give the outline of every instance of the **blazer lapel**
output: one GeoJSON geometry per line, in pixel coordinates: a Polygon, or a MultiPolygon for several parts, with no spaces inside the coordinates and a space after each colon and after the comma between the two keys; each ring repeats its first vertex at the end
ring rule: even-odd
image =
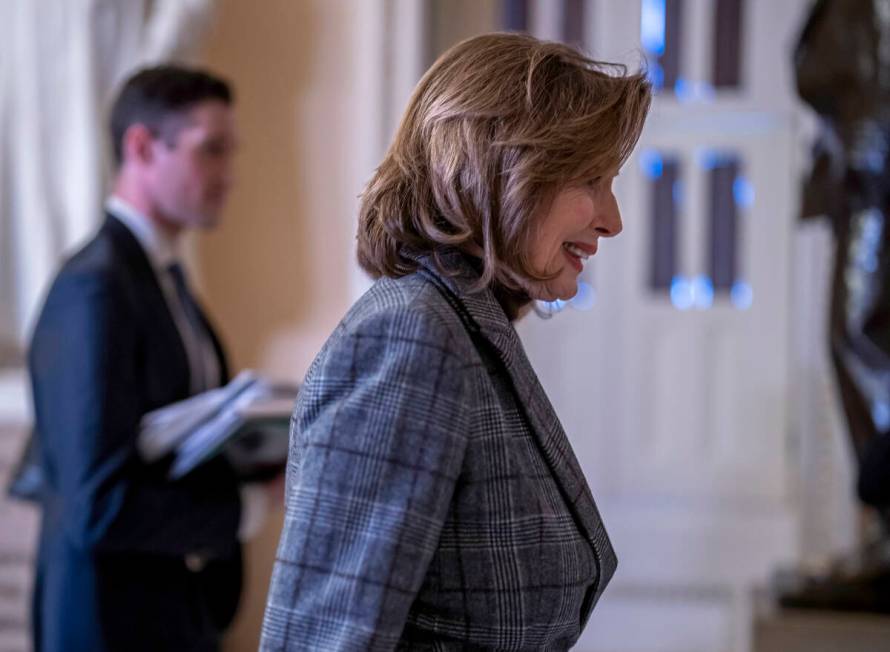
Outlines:
{"type": "Polygon", "coordinates": [[[519,400],[537,439],[540,450],[547,463],[580,530],[592,545],[599,568],[598,584],[594,590],[594,604],[617,567],[617,559],[584,475],[558,418],[526,355],[517,333],[491,291],[487,289],[473,292],[472,287],[479,275],[457,254],[448,254],[444,259],[449,268],[458,271],[454,276],[443,276],[428,257],[417,258],[423,267],[451,291],[478,325],[481,334],[498,353],[512,381],[519,400]]]}
{"type": "Polygon", "coordinates": [[[184,379],[184,383],[181,387],[177,386],[176,395],[186,399],[190,394],[190,371],[186,349],[150,262],[143,248],[126,226],[108,213],[104,225],[129,268],[138,287],[139,301],[144,308],[147,321],[155,325],[159,336],[166,342],[165,350],[177,352],[168,362],[171,366],[169,378],[184,379]]]}
{"type": "Polygon", "coordinates": [[[208,314],[199,300],[198,297],[194,297],[200,318],[205,331],[209,337],[219,368],[219,382],[221,386],[225,385],[229,382],[230,378],[227,359],[223,345],[219,338],[208,314]]]}

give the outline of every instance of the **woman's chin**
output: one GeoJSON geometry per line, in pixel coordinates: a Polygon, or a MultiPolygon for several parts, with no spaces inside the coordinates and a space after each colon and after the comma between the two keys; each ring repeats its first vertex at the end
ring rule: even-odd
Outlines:
{"type": "Polygon", "coordinates": [[[577,293],[577,284],[574,284],[570,287],[562,287],[530,288],[528,292],[532,299],[539,301],[551,302],[558,300],[567,301],[573,298],[577,293]]]}

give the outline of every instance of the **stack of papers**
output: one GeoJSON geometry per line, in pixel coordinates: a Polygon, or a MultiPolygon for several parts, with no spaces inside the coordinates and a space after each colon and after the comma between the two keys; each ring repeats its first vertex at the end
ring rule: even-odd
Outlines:
{"type": "Polygon", "coordinates": [[[288,445],[288,425],[298,390],[296,385],[270,382],[251,371],[244,371],[224,387],[205,392],[146,414],[142,420],[138,445],[141,457],[151,463],[172,454],[174,458],[170,468],[170,477],[176,479],[184,476],[204,462],[218,454],[224,454],[243,480],[261,480],[280,472],[286,464],[288,445]]]}

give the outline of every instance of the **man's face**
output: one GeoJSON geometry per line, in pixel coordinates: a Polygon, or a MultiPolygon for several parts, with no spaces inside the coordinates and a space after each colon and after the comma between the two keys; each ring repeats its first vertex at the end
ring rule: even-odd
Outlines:
{"type": "Polygon", "coordinates": [[[233,180],[233,161],[236,144],[236,133],[232,108],[221,101],[209,100],[195,105],[179,118],[174,119],[168,127],[152,141],[152,156],[146,170],[148,187],[155,210],[159,218],[170,226],[179,229],[212,227],[217,223],[233,180]]]}

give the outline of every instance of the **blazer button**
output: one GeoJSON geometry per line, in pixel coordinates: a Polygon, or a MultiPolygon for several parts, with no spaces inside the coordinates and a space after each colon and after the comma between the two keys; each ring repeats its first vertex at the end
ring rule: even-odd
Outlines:
{"type": "Polygon", "coordinates": [[[207,563],[207,560],[205,556],[195,553],[190,553],[185,556],[185,566],[191,571],[195,573],[201,572],[205,567],[207,563]]]}

